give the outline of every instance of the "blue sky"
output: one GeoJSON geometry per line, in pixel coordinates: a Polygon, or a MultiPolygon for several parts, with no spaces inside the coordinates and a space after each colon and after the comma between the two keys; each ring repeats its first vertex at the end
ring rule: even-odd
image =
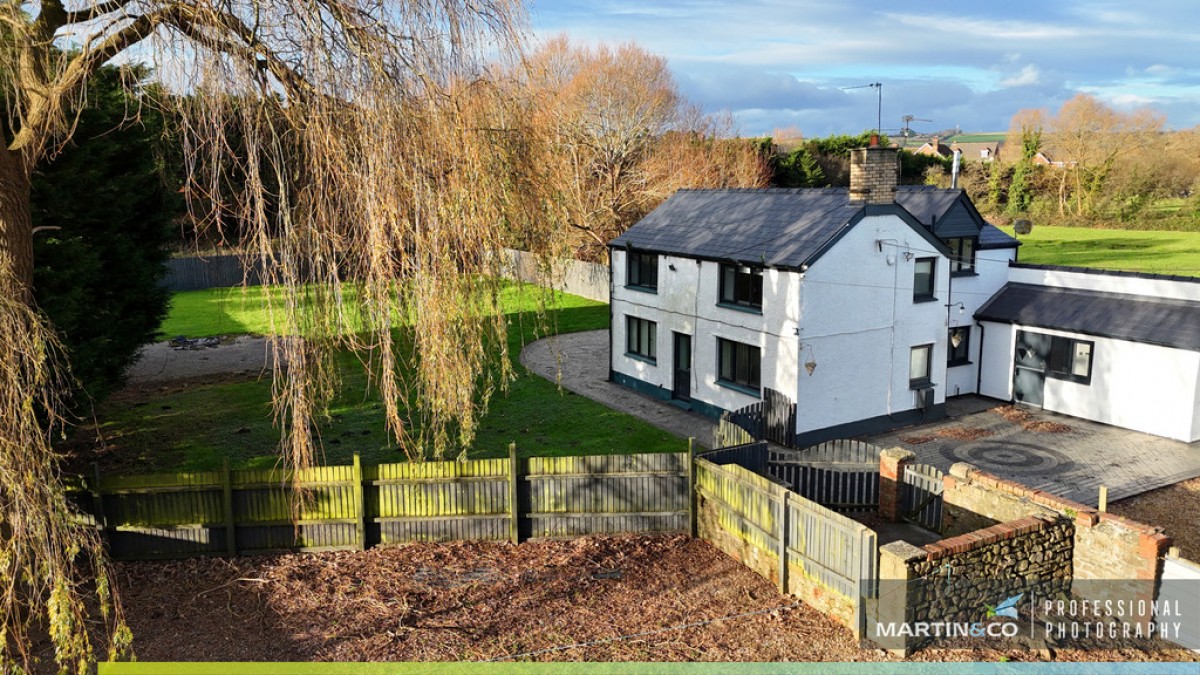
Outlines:
{"type": "Polygon", "coordinates": [[[876,125],[876,91],[842,88],[881,81],[883,129],[896,131],[903,114],[933,120],[912,125],[925,133],[959,126],[965,131],[1004,131],[1014,112],[1025,107],[1055,110],[1074,94],[1085,91],[1123,111],[1147,105],[1166,115],[1170,128],[1189,128],[1200,123],[1200,3],[1195,0],[1156,0],[1152,3],[1069,0],[975,0],[907,2],[872,0],[667,0],[534,0],[531,9],[532,27],[539,38],[565,33],[576,41],[619,43],[630,41],[667,58],[684,95],[710,112],[730,110],[743,134],[754,135],[795,125],[806,137],[858,132],[876,125]]]}

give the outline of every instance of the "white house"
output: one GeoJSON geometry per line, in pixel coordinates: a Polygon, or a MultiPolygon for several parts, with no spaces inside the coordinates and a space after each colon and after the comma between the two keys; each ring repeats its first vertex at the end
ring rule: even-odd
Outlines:
{"type": "Polygon", "coordinates": [[[1048,410],[1189,442],[1200,440],[1200,279],[1015,264],[1009,271],[1009,282],[975,314],[983,331],[980,393],[994,398],[1017,401],[1048,410]]]}
{"type": "Polygon", "coordinates": [[[942,416],[946,396],[978,392],[981,334],[972,317],[977,309],[1007,282],[1008,263],[1016,258],[1017,242],[984,221],[962,191],[897,186],[898,158],[894,149],[874,147],[853,152],[850,189],[682,190],[610,244],[612,270],[610,379],[634,389],[713,416],[760,401],[764,387],[780,391],[797,401],[797,444],[886,430],[942,416]]]}

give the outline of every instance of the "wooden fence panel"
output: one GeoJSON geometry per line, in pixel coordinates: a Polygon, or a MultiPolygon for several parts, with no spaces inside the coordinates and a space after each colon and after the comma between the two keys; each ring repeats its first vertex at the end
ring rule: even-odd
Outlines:
{"type": "Polygon", "coordinates": [[[508,538],[510,506],[508,492],[509,462],[504,459],[384,464],[363,471],[370,487],[366,492],[368,518],[378,527],[377,540],[385,544],[411,541],[500,540],[508,538]]]}
{"type": "Polygon", "coordinates": [[[522,503],[528,506],[528,534],[534,538],[576,536],[593,533],[687,531],[689,527],[690,490],[688,484],[688,453],[577,457],[531,458],[528,462],[528,471],[519,487],[523,490],[522,503]]]}

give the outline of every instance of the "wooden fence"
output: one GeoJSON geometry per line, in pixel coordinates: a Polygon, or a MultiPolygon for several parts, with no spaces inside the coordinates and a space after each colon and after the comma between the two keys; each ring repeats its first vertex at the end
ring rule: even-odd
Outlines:
{"type": "Polygon", "coordinates": [[[925,464],[910,464],[904,468],[901,511],[905,520],[935,532],[941,532],[943,528],[943,473],[934,466],[925,464]]]}
{"type": "Polygon", "coordinates": [[[697,493],[703,501],[700,529],[720,548],[778,584],[781,591],[798,595],[842,620],[862,636],[865,625],[865,600],[875,595],[878,559],[877,534],[864,525],[830,510],[738,465],[718,465],[702,457],[695,459],[697,493]]]}
{"type": "Polygon", "coordinates": [[[863,442],[850,440],[835,440],[797,451],[771,449],[769,460],[769,472],[792,490],[804,497],[835,510],[846,512],[878,509],[880,480],[879,459],[881,448],[863,442]]]}
{"type": "Polygon", "coordinates": [[[722,414],[716,434],[716,446],[720,447],[760,440],[765,440],[788,447],[794,446],[797,408],[795,403],[784,394],[769,388],[763,388],[763,400],[734,411],[728,411],[722,414]]]}
{"type": "Polygon", "coordinates": [[[236,470],[139,476],[94,476],[75,497],[100,527],[113,556],[119,559],[174,558],[208,555],[235,555],[287,550],[361,549],[377,543],[478,539],[513,540],[622,532],[688,532],[694,524],[690,453],[518,459],[514,447],[507,459],[387,464],[363,467],[356,456],[353,465],[320,467],[296,475],[274,470],[236,470]],[[293,487],[303,488],[308,497],[293,514],[293,487]]]}

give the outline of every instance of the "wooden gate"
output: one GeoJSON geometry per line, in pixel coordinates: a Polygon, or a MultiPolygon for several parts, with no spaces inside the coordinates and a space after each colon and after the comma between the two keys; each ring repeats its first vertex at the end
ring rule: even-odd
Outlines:
{"type": "Polygon", "coordinates": [[[930,465],[922,464],[912,464],[905,467],[902,509],[904,519],[932,531],[941,532],[943,528],[943,472],[930,465]]]}
{"type": "MultiPolygon", "coordinates": [[[[743,430],[755,441],[764,440],[787,447],[794,447],[796,420],[796,404],[784,394],[769,388],[763,388],[763,400],[737,410],[724,413],[721,418],[722,425],[729,423],[743,430]]],[[[744,443],[746,439],[738,439],[744,443]]]]}
{"type": "Polygon", "coordinates": [[[860,441],[836,440],[798,451],[771,450],[767,472],[799,495],[840,512],[864,511],[878,509],[879,495],[879,456],[881,448],[860,441]]]}

